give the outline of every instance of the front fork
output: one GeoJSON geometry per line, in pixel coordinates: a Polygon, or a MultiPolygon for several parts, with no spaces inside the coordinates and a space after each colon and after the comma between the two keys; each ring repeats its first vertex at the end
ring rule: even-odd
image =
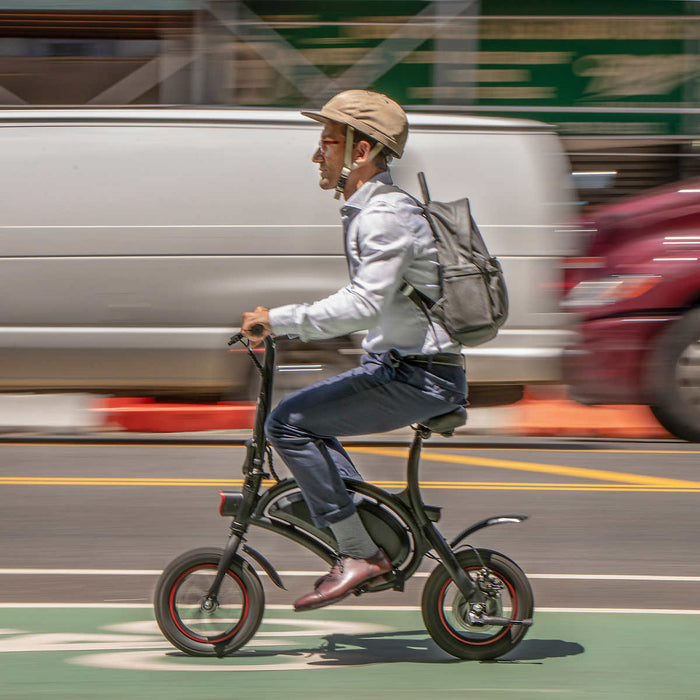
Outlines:
{"type": "Polygon", "coordinates": [[[213,612],[218,606],[218,595],[221,585],[228,570],[235,557],[247,531],[251,514],[257,502],[260,486],[263,479],[270,476],[263,470],[264,458],[264,448],[258,449],[254,441],[250,440],[245,443],[247,449],[244,470],[246,476],[244,481],[241,500],[237,510],[236,516],[231,525],[230,534],[217,568],[217,572],[208,592],[201,604],[201,609],[206,612],[213,612]]]}

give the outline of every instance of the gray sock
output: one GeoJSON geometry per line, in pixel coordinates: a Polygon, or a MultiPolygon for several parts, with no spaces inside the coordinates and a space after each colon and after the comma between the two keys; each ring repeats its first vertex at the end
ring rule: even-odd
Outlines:
{"type": "Polygon", "coordinates": [[[329,526],[337,541],[340,554],[360,559],[367,559],[378,553],[378,547],[371,538],[367,532],[358,514],[354,514],[329,526]]]}

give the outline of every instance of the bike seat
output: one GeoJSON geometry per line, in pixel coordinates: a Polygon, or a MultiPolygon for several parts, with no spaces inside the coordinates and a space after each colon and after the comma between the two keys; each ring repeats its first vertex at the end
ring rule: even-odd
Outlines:
{"type": "Polygon", "coordinates": [[[445,437],[451,437],[455,429],[465,424],[467,419],[467,411],[461,406],[452,411],[429,419],[418,425],[445,437]]]}

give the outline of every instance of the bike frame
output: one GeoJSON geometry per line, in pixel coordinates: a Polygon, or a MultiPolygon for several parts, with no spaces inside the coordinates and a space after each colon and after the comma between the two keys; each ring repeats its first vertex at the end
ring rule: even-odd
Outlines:
{"type": "MultiPolygon", "coordinates": [[[[269,449],[263,428],[271,407],[275,353],[274,340],[269,336],[264,339],[265,353],[262,365],[253,357],[262,375],[252,439],[246,442],[246,456],[243,466],[244,484],[241,492],[220,491],[221,497],[220,514],[233,517],[230,533],[214,579],[202,606],[204,610],[216,607],[218,591],[225,574],[245,540],[245,534],[251,525],[276,533],[306,548],[328,563],[332,563],[337,556],[334,539],[326,532],[308,522],[290,523],[270,516],[269,511],[279,500],[299,489],[293,479],[281,480],[260,494],[263,480],[271,476],[264,469],[266,455],[269,449]]],[[[422,441],[432,434],[426,426],[416,426],[407,464],[407,488],[394,495],[367,482],[345,479],[348,490],[370,499],[389,511],[404,527],[412,542],[406,558],[378,583],[367,584],[361,588],[361,592],[391,589],[403,590],[405,580],[414,574],[424,557],[433,549],[467,602],[477,593],[477,588],[460,566],[455,555],[455,549],[469,535],[485,527],[506,522],[520,522],[528,516],[516,515],[498,516],[486,519],[469,527],[448,543],[433,523],[439,518],[439,508],[424,505],[418,479],[422,441]]],[[[243,551],[254,559],[278,587],[285,588],[280,576],[264,556],[244,543],[243,551]]],[[[239,335],[232,338],[229,344],[241,339],[239,335]]]]}

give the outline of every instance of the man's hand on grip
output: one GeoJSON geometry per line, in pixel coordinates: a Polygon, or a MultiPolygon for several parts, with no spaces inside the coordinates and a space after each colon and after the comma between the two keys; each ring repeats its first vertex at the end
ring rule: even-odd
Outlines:
{"type": "Polygon", "coordinates": [[[241,331],[245,337],[249,339],[253,347],[260,345],[265,337],[272,334],[269,318],[269,309],[265,307],[259,306],[253,311],[244,313],[242,318],[241,327],[241,331]]]}

